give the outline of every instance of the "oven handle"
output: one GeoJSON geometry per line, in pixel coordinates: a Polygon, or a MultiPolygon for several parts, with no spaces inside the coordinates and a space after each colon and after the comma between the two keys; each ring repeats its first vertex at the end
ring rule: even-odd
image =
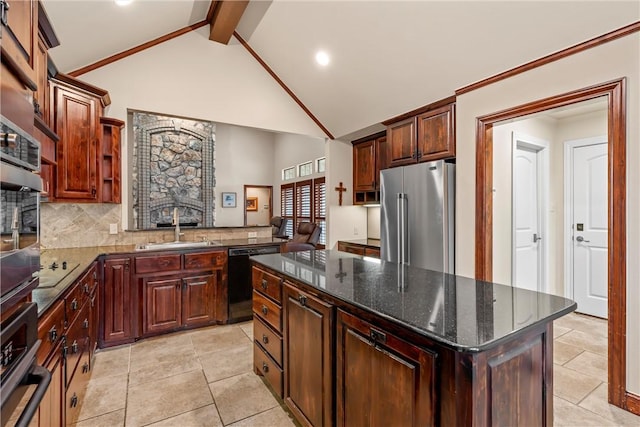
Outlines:
{"type": "Polygon", "coordinates": [[[19,418],[16,424],[16,427],[27,427],[30,423],[47,391],[51,380],[51,374],[48,370],[41,366],[34,366],[34,367],[28,376],[27,385],[38,384],[34,393],[27,404],[19,418]]]}

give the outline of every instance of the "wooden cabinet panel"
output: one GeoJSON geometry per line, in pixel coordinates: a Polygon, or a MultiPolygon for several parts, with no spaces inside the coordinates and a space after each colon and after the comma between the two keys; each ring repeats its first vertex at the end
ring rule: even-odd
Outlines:
{"type": "MultiPolygon", "coordinates": [[[[8,5],[8,9],[6,13],[6,23],[2,21],[2,42],[1,46],[2,52],[2,62],[8,64],[15,75],[18,77],[22,84],[32,90],[36,90],[37,80],[34,68],[34,57],[36,53],[38,16],[37,13],[37,2],[33,0],[7,0],[8,5]]],[[[33,115],[31,119],[33,122],[33,115]]]]}
{"type": "Polygon", "coordinates": [[[332,360],[332,306],[292,286],[285,283],[284,290],[284,324],[285,362],[283,368],[285,377],[284,398],[285,402],[298,418],[313,426],[331,426],[333,421],[332,399],[333,389],[332,360]]]}
{"type": "Polygon", "coordinates": [[[64,304],[64,300],[58,300],[46,313],[44,316],[39,319],[38,326],[38,338],[42,341],[37,353],[37,360],[39,364],[44,364],[53,348],[59,344],[64,334],[64,321],[65,317],[64,304]]]}
{"type": "Polygon", "coordinates": [[[417,117],[418,125],[418,161],[428,161],[441,159],[451,157],[455,157],[455,141],[454,118],[454,104],[451,104],[422,114],[417,117]]]}
{"type": "Polygon", "coordinates": [[[130,258],[107,258],[104,262],[104,280],[103,291],[101,297],[103,308],[103,343],[110,345],[131,341],[134,337],[133,329],[134,309],[134,294],[131,289],[130,262],[130,258]]]}
{"type": "Polygon", "coordinates": [[[281,331],[281,307],[271,300],[265,297],[260,293],[254,290],[253,293],[253,312],[257,314],[276,330],[281,331]]]}
{"type": "Polygon", "coordinates": [[[279,303],[282,301],[282,279],[265,271],[255,267],[252,267],[252,285],[254,289],[273,299],[279,303]]]}
{"type": "Polygon", "coordinates": [[[47,76],[47,47],[44,41],[38,36],[34,58],[34,67],[38,89],[34,93],[34,110],[38,111],[46,124],[50,126],[49,119],[49,112],[50,108],[49,103],[49,88],[47,76]]]}
{"type": "Polygon", "coordinates": [[[86,394],[86,387],[91,375],[89,361],[89,356],[88,351],[81,354],[79,367],[69,382],[66,392],[65,412],[66,426],[74,425],[78,420],[82,406],[84,402],[84,398],[86,394]]]}
{"type": "Polygon", "coordinates": [[[71,378],[76,369],[82,354],[89,351],[89,312],[90,304],[86,303],[82,308],[74,322],[69,325],[66,335],[66,341],[64,345],[64,350],[66,354],[65,365],[66,377],[67,383],[71,378]]]}
{"type": "Polygon", "coordinates": [[[261,320],[259,316],[254,316],[253,329],[254,338],[273,359],[278,365],[282,366],[283,359],[282,356],[282,338],[279,334],[275,332],[261,320]]]}
{"type": "Polygon", "coordinates": [[[374,248],[366,247],[364,250],[364,255],[367,256],[371,257],[380,258],[380,249],[378,248],[374,248]]]}
{"type": "Polygon", "coordinates": [[[96,98],[69,90],[61,86],[56,86],[54,92],[56,111],[56,132],[60,137],[57,153],[56,198],[61,199],[72,199],[90,201],[97,201],[97,137],[96,133],[97,119],[96,98]]]}
{"type": "Polygon", "coordinates": [[[409,119],[392,124],[387,127],[387,137],[389,166],[392,167],[415,163],[416,147],[416,119],[414,117],[409,119]]]}
{"type": "Polygon", "coordinates": [[[259,375],[264,376],[276,394],[281,398],[283,397],[283,371],[258,343],[254,342],[254,371],[259,375]]]}
{"type": "Polygon", "coordinates": [[[183,279],[184,287],[182,298],[183,325],[187,326],[193,326],[201,324],[207,324],[215,320],[216,282],[216,275],[202,275],[204,276],[191,277],[183,279]]]}
{"type": "Polygon", "coordinates": [[[388,168],[390,160],[389,147],[386,136],[376,139],[375,150],[376,148],[376,166],[375,170],[376,184],[376,189],[379,189],[380,185],[380,171],[388,168]]]}
{"type": "Polygon", "coordinates": [[[44,367],[51,372],[51,381],[44,397],[39,407],[38,419],[39,419],[38,427],[61,427],[63,422],[63,403],[64,387],[63,372],[64,372],[62,359],[59,348],[55,357],[44,367]]]}
{"type": "Polygon", "coordinates": [[[353,148],[353,183],[354,191],[366,191],[375,190],[376,186],[376,151],[375,140],[371,140],[355,145],[353,148]]]}
{"type": "Polygon", "coordinates": [[[100,117],[101,132],[100,145],[98,156],[98,161],[100,180],[100,187],[99,189],[101,194],[100,201],[104,203],[121,203],[121,175],[120,171],[121,161],[121,133],[124,126],[124,121],[111,118],[100,117]]]}
{"type": "Polygon", "coordinates": [[[166,331],[175,329],[181,325],[182,321],[181,293],[182,281],[180,278],[168,278],[158,279],[142,278],[144,303],[143,310],[144,315],[143,324],[143,334],[166,331]]]}
{"type": "Polygon", "coordinates": [[[415,346],[352,315],[339,311],[338,318],[337,347],[337,426],[366,425],[388,425],[421,426],[435,424],[435,383],[436,354],[415,346]]]}
{"type": "Polygon", "coordinates": [[[161,255],[156,255],[149,256],[135,256],[135,274],[156,273],[161,273],[173,271],[179,271],[181,268],[181,254],[161,255]]]}
{"type": "Polygon", "coordinates": [[[220,250],[220,251],[201,253],[192,253],[184,254],[184,269],[197,269],[201,270],[206,269],[223,268],[227,260],[227,254],[226,250],[220,250]]]}
{"type": "Polygon", "coordinates": [[[344,252],[346,252],[358,255],[364,255],[365,251],[364,247],[356,245],[352,245],[347,243],[342,242],[338,242],[338,250],[344,252]]]}

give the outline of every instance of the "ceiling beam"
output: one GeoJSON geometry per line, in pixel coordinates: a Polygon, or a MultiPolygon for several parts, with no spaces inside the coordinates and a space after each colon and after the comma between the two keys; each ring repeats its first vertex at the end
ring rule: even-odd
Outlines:
{"type": "Polygon", "coordinates": [[[213,1],[210,10],[213,10],[208,15],[210,26],[210,35],[209,39],[224,44],[228,44],[249,2],[248,0],[221,0],[217,1],[213,1]]]}

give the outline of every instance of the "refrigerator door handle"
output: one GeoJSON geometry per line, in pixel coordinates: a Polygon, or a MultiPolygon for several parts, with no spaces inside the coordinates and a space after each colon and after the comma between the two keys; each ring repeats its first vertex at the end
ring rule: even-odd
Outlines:
{"type": "Polygon", "coordinates": [[[399,263],[404,264],[408,264],[408,256],[407,251],[408,241],[407,218],[406,219],[407,212],[406,208],[407,198],[407,194],[403,193],[399,193],[398,196],[399,211],[398,216],[398,220],[400,225],[398,234],[399,250],[399,263]]]}
{"type": "Polygon", "coordinates": [[[403,256],[403,242],[402,213],[402,193],[397,193],[396,204],[396,221],[397,237],[398,235],[397,242],[397,249],[398,263],[404,263],[403,256]]]}

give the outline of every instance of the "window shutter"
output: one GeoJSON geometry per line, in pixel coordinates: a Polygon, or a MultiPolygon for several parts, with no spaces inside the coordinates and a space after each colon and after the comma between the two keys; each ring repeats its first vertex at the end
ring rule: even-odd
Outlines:
{"type": "Polygon", "coordinates": [[[313,183],[314,187],[314,222],[320,226],[322,230],[319,241],[319,245],[326,245],[326,192],[325,177],[314,179],[313,183]]]}
{"type": "Polygon", "coordinates": [[[294,231],[294,210],[295,202],[294,183],[289,184],[283,184],[281,187],[281,218],[289,220],[285,230],[288,237],[293,237],[294,231]]]}
{"type": "Polygon", "coordinates": [[[296,183],[295,188],[296,221],[296,228],[302,222],[312,222],[312,180],[304,180],[296,183]]]}

